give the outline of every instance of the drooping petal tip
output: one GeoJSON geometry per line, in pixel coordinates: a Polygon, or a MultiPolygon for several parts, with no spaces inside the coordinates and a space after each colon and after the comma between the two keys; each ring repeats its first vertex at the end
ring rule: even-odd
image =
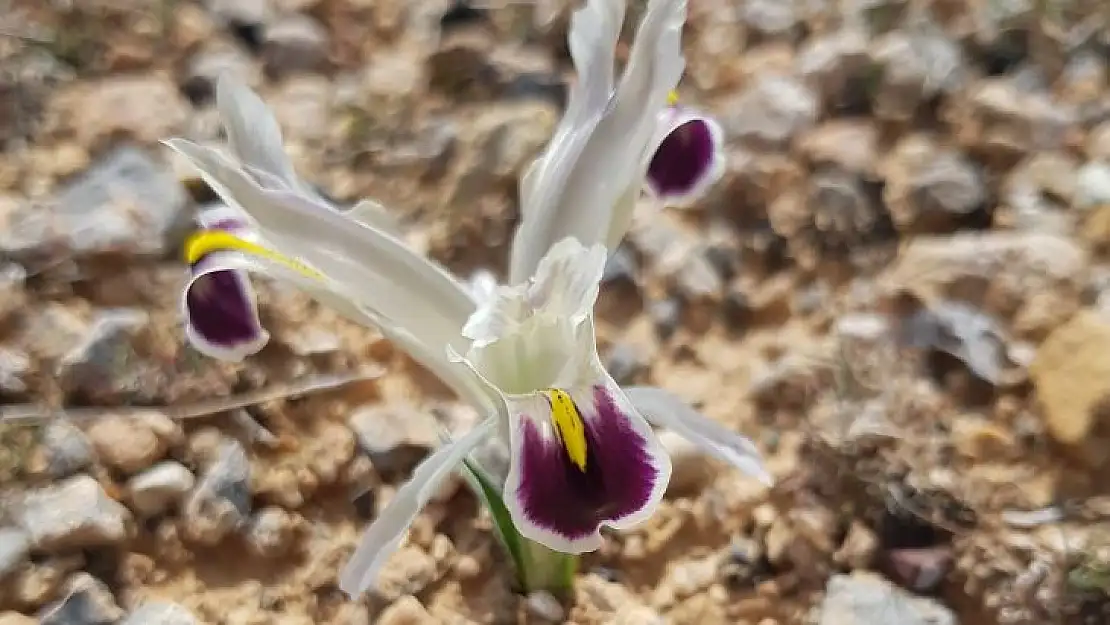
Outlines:
{"type": "Polygon", "coordinates": [[[718,123],[712,118],[682,107],[670,107],[663,114],[661,139],[649,163],[646,181],[647,188],[652,195],[668,204],[687,205],[697,200],[721,177],[724,167],[724,134],[718,123]]]}
{"type": "Polygon", "coordinates": [[[647,424],[620,395],[620,391],[599,384],[576,392],[554,391],[519,403],[510,433],[512,449],[510,472],[506,481],[505,500],[515,524],[524,536],[559,552],[575,554],[596,550],[601,545],[600,527],[606,526],[618,529],[629,528],[648,518],[660,501],[670,477],[671,463],[647,424]]]}
{"type": "Polygon", "coordinates": [[[268,343],[269,335],[261,325],[254,294],[245,271],[221,268],[210,258],[202,258],[191,266],[192,274],[185,287],[183,301],[186,337],[192,346],[205,355],[222,360],[239,361],[260,351],[268,343]]]}

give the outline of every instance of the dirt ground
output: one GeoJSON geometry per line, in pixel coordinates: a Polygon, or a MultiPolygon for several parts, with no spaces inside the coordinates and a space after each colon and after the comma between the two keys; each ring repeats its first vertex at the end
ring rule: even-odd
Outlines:
{"type": "MultiPolygon", "coordinates": [[[[263,319],[275,340],[241,365],[209,360],[185,346],[177,307],[186,269],[177,257],[195,210],[216,198],[157,141],[171,136],[220,141],[212,85],[226,71],[253,85],[276,112],[299,173],[341,204],[372,196],[393,211],[410,243],[463,277],[485,268],[503,277],[516,206],[516,178],[551,134],[572,78],[564,39],[572,2],[349,0],[0,0],[0,501],[0,625],[367,624],[1028,625],[1110,623],[1110,11],[1105,3],[1063,0],[690,0],[682,102],[714,113],[729,138],[724,178],[695,207],[658,213],[646,205],[608,267],[598,307],[601,353],[617,381],[666,387],[760,444],[777,482],[771,489],[707,459],[677,437],[662,434],[676,467],[666,501],[644,526],[610,535],[603,550],[584,558],[572,598],[561,604],[516,594],[487,519],[461,480],[450,483],[420,517],[374,593],[354,603],[337,590],[335,577],[360,533],[437,441],[439,426],[463,432],[476,416],[374,331],[354,326],[286,285],[258,281],[263,319]],[[197,492],[222,488],[234,494],[198,503],[197,492]]],[[[629,37],[644,2],[630,5],[629,37]]]]}

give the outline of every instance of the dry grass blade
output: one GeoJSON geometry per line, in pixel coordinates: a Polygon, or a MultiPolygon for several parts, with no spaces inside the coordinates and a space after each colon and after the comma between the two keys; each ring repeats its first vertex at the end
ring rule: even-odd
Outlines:
{"type": "Polygon", "coordinates": [[[333,390],[353,383],[375,379],[383,373],[379,367],[365,367],[351,372],[307,376],[290,382],[275,384],[268,387],[227,397],[214,398],[179,406],[155,407],[150,406],[132,407],[102,407],[54,409],[28,404],[0,407],[0,422],[22,422],[39,423],[53,419],[65,419],[73,421],[94,419],[109,413],[117,415],[145,411],[155,408],[162,411],[171,418],[178,420],[204,417],[223,412],[277,400],[333,390]]]}

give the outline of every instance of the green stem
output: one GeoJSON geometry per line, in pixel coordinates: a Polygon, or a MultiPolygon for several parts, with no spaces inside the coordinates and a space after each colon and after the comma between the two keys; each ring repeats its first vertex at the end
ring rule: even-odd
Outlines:
{"type": "Polygon", "coordinates": [[[574,577],[577,571],[578,556],[555,551],[528,539],[523,539],[526,574],[521,576],[525,592],[530,592],[543,590],[549,592],[557,598],[564,599],[568,597],[573,587],[574,577]]]}

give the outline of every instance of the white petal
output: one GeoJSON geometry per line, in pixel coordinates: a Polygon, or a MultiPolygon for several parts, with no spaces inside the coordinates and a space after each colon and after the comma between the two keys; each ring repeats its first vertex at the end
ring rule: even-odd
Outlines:
{"type": "Polygon", "coordinates": [[[555,244],[541,260],[537,268],[533,283],[528,290],[529,305],[539,313],[569,319],[574,326],[582,322],[592,310],[596,302],[607,256],[605,248],[600,245],[592,245],[587,249],[577,239],[567,238],[555,244]]]}
{"type": "Polygon", "coordinates": [[[205,260],[202,268],[193,267],[191,275],[183,290],[181,306],[185,324],[186,337],[190,345],[199,352],[209,357],[230,362],[238,362],[261,351],[269,341],[270,335],[262,326],[259,318],[256,299],[246,271],[239,269],[230,269],[219,262],[217,258],[211,257],[205,260]],[[240,341],[230,346],[217,343],[211,340],[194,324],[188,300],[190,292],[195,286],[196,281],[202,279],[209,274],[217,271],[230,271],[242,295],[243,301],[248,308],[246,312],[248,321],[254,334],[253,338],[240,341]]]}
{"type": "Polygon", "coordinates": [[[345,293],[362,306],[372,309],[392,326],[402,327],[428,345],[466,344],[459,331],[474,310],[474,303],[465,288],[440,267],[416,253],[395,238],[364,224],[356,222],[310,197],[292,191],[262,188],[240,168],[220,153],[176,138],[165,143],[192,161],[205,180],[227,203],[242,208],[265,239],[280,253],[300,259],[342,285],[345,293]]]}
{"type": "Polygon", "coordinates": [[[285,152],[280,127],[267,106],[251,89],[226,75],[221,75],[217,81],[216,100],[225,128],[232,152],[247,165],[266,172],[282,180],[285,185],[295,189],[299,187],[300,183],[285,152]]]}
{"type": "Polygon", "coordinates": [[[387,211],[380,203],[365,198],[343,213],[348,217],[362,224],[388,234],[400,240],[403,236],[402,230],[396,218],[387,211]]]}
{"type": "Polygon", "coordinates": [[[354,553],[339,575],[338,587],[353,599],[374,585],[377,575],[391,554],[395,552],[412,522],[447,477],[456,469],[469,453],[485,440],[497,429],[497,419],[488,419],[454,442],[438,449],[417,466],[411,478],[397,492],[386,508],[363,535],[354,553]]]}
{"type": "MultiPolygon", "coordinates": [[[[624,19],[625,0],[587,0],[586,5],[573,14],[568,40],[578,79],[570,90],[567,109],[547,146],[522,176],[519,190],[522,220],[514,236],[509,278],[511,284],[519,283],[532,274],[537,263],[551,245],[568,233],[557,225],[565,216],[560,213],[568,207],[561,199],[568,180],[612,94],[613,72],[615,50],[624,19]]],[[[597,206],[584,206],[576,210],[599,210],[597,206]]]]}
{"type": "Polygon", "coordinates": [[[644,154],[653,138],[657,113],[665,107],[668,95],[676,86],[685,65],[681,52],[681,33],[686,13],[686,0],[650,0],[631,51],[629,61],[616,92],[600,120],[591,118],[549,145],[542,163],[528,172],[526,189],[521,198],[524,218],[514,238],[509,281],[514,283],[531,274],[551,245],[567,236],[575,236],[585,245],[603,242],[609,236],[614,220],[627,223],[630,218],[622,212],[630,209],[628,203],[621,201],[632,187],[639,191],[646,168],[644,154]]]}
{"type": "Polygon", "coordinates": [[[754,444],[747,438],[700,414],[680,398],[665,390],[653,387],[630,387],[625,389],[626,394],[639,411],[650,421],[658,426],[668,428],[701,447],[706,453],[726,462],[769,485],[774,481],[766,469],[761,456],[754,444]]]}

